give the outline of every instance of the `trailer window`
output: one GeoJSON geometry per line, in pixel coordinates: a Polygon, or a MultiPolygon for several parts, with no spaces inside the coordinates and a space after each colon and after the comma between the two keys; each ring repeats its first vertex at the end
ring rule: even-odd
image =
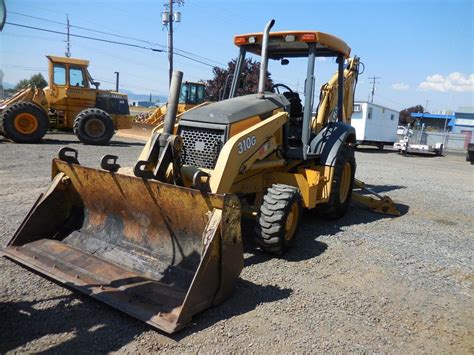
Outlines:
{"type": "Polygon", "coordinates": [[[395,115],[391,114],[390,118],[393,122],[394,118],[394,116],[395,115]]]}
{"type": "Polygon", "coordinates": [[[81,68],[73,68],[73,67],[69,69],[69,76],[70,86],[75,87],[85,87],[85,82],[83,72],[81,68]]]}
{"type": "Polygon", "coordinates": [[[65,66],[55,64],[53,70],[53,80],[54,84],[59,85],[66,85],[66,70],[65,66]]]}
{"type": "Polygon", "coordinates": [[[372,119],[373,113],[373,108],[369,107],[371,108],[368,108],[368,113],[367,117],[368,119],[372,119]]]}

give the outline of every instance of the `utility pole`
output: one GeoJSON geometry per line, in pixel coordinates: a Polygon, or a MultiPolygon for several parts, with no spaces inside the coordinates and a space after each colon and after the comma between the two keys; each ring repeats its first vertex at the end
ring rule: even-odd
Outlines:
{"type": "Polygon", "coordinates": [[[372,80],[372,87],[371,94],[371,98],[370,102],[373,103],[374,96],[375,92],[375,85],[379,83],[376,83],[376,80],[381,78],[382,77],[377,77],[373,76],[375,77],[370,77],[367,79],[372,80]]]}
{"type": "Polygon", "coordinates": [[[171,85],[171,80],[173,69],[173,22],[181,22],[181,12],[173,12],[173,3],[177,3],[179,7],[183,2],[183,0],[169,0],[169,4],[164,5],[165,9],[162,14],[162,22],[163,26],[167,26],[168,30],[168,50],[169,72],[169,85],[171,85]]]}
{"type": "Polygon", "coordinates": [[[114,72],[116,76],[116,92],[119,92],[119,74],[121,73],[117,72],[114,72]]]}
{"type": "Polygon", "coordinates": [[[68,14],[66,14],[67,16],[67,33],[66,48],[66,52],[65,54],[67,58],[71,57],[70,46],[71,48],[70,39],[70,24],[68,14]]]}
{"type": "Polygon", "coordinates": [[[427,112],[427,109],[429,101],[430,100],[426,100],[425,109],[424,107],[424,112],[427,112]]]}

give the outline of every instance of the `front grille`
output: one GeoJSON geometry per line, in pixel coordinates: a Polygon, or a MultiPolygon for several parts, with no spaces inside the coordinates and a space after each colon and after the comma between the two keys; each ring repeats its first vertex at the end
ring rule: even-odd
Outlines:
{"type": "Polygon", "coordinates": [[[180,135],[183,139],[184,142],[183,155],[182,159],[184,164],[201,168],[214,169],[216,163],[221,149],[224,144],[225,136],[225,131],[221,129],[215,129],[198,127],[182,126],[180,128],[180,135]]]}

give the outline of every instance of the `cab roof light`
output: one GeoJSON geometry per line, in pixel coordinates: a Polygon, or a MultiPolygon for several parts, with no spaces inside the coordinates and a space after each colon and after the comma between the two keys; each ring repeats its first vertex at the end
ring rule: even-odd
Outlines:
{"type": "Polygon", "coordinates": [[[244,44],[248,42],[247,41],[246,37],[236,37],[235,39],[235,43],[236,45],[240,44],[244,44]]]}
{"type": "Polygon", "coordinates": [[[256,37],[252,36],[248,38],[248,42],[251,44],[252,44],[256,43],[256,37]]]}
{"type": "Polygon", "coordinates": [[[295,35],[289,34],[291,35],[286,35],[285,37],[285,41],[287,42],[291,42],[295,41],[295,35]]]}
{"type": "Polygon", "coordinates": [[[301,41],[311,42],[312,41],[316,41],[316,35],[313,33],[306,33],[308,34],[303,34],[301,37],[301,41]]]}

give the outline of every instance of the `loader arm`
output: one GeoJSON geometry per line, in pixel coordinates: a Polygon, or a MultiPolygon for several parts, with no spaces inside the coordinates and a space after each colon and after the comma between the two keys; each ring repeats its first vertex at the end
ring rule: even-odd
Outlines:
{"type": "Polygon", "coordinates": [[[275,137],[275,133],[288,121],[288,113],[284,112],[279,112],[271,117],[245,130],[229,139],[224,146],[221,151],[214,170],[212,171],[209,183],[211,191],[215,193],[229,192],[238,174],[246,171],[258,160],[264,159],[277,150],[278,146],[275,137]]]}
{"type": "Polygon", "coordinates": [[[0,111],[13,104],[22,101],[26,101],[33,102],[45,110],[47,105],[43,90],[41,89],[35,89],[31,87],[28,87],[21,90],[16,93],[11,97],[4,100],[0,101],[0,111]]]}
{"type": "MultiPolygon", "coordinates": [[[[331,119],[331,114],[337,109],[338,73],[336,72],[328,82],[321,87],[320,96],[317,112],[312,122],[312,129],[314,133],[318,133],[331,119]]],[[[349,59],[343,75],[344,79],[344,88],[343,96],[344,100],[343,105],[343,121],[349,125],[353,111],[354,97],[358,78],[360,61],[358,57],[355,56],[349,59]]]]}

